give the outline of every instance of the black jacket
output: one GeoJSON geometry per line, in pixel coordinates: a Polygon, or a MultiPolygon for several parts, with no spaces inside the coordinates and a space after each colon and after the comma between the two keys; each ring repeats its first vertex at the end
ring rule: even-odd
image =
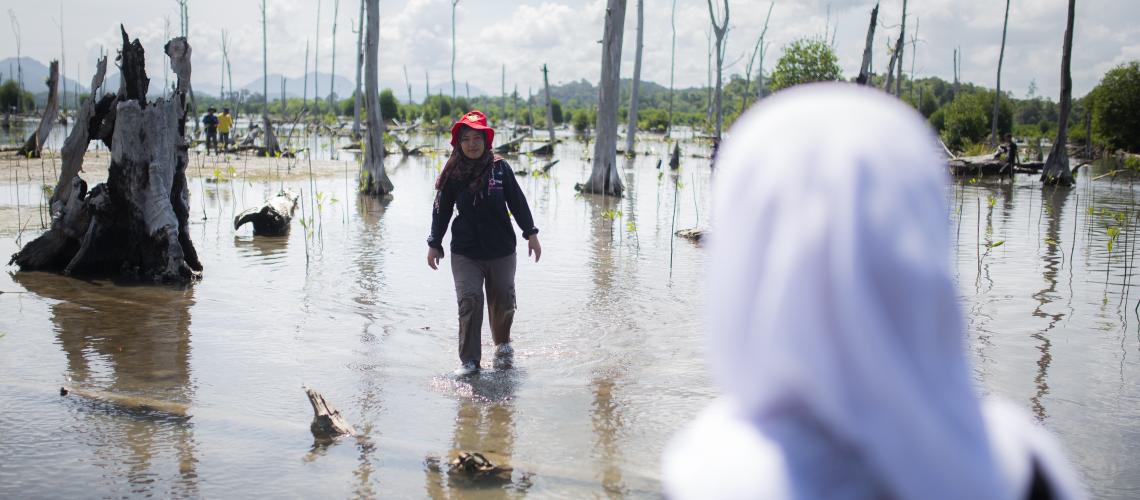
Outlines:
{"type": "Polygon", "coordinates": [[[516,242],[510,220],[513,216],[525,239],[538,232],[525,197],[508,163],[504,160],[498,160],[492,165],[486,189],[473,193],[457,182],[449,182],[437,191],[432,213],[431,231],[427,240],[428,246],[442,250],[442,240],[453,214],[453,207],[458,207],[458,213],[452,225],[451,251],[469,258],[485,260],[508,256],[515,252],[516,242]]]}

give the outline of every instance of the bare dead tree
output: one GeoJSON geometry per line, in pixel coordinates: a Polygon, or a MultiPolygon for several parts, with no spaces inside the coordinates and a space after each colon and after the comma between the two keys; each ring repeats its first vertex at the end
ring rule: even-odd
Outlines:
{"type": "Polygon", "coordinates": [[[30,158],[40,158],[43,147],[57,119],[59,111],[59,61],[51,61],[50,66],[49,77],[46,83],[49,91],[47,101],[39,125],[31,134],[17,153],[30,158]]]}
{"type": "Polygon", "coordinates": [[[897,45],[897,61],[898,65],[895,86],[895,95],[901,98],[901,94],[903,75],[903,70],[902,70],[904,51],[906,24],[907,0],[903,0],[901,27],[900,30],[899,41],[897,45]]]}
{"type": "Polygon", "coordinates": [[[452,21],[451,25],[452,29],[451,52],[451,85],[452,89],[451,96],[453,102],[456,97],[456,83],[455,70],[456,48],[456,7],[460,0],[451,0],[451,15],[452,21]]]}
{"type": "Polygon", "coordinates": [[[305,66],[303,80],[303,87],[302,110],[306,110],[308,106],[307,93],[308,86],[309,66],[309,56],[310,40],[306,39],[305,66]]]}
{"type": "Polygon", "coordinates": [[[548,71],[547,65],[545,63],[542,68],[543,75],[546,106],[546,119],[549,138],[549,142],[552,148],[555,142],[555,136],[553,118],[553,110],[549,84],[548,71]]]}
{"type": "Polygon", "coordinates": [[[770,42],[765,42],[766,34],[770,19],[771,13],[774,7],[775,0],[773,0],[770,6],[760,38],[758,59],[759,61],[757,73],[757,100],[761,99],[766,96],[766,86],[764,76],[764,62],[765,54],[770,42]]]}
{"type": "Polygon", "coordinates": [[[639,92],[641,73],[643,45],[644,21],[644,0],[637,0],[637,10],[638,28],[635,49],[635,61],[633,77],[631,84],[631,94],[628,117],[625,152],[627,156],[635,155],[634,144],[638,127],[639,92]]]}
{"type": "Polygon", "coordinates": [[[616,161],[617,119],[619,100],[619,83],[622,43],[626,5],[626,0],[607,0],[607,4],[602,42],[601,76],[599,86],[599,100],[596,127],[596,137],[591,176],[586,183],[575,186],[582,192],[617,196],[621,196],[624,188],[616,161]]]}
{"type": "Polygon", "coordinates": [[[267,60],[267,22],[266,5],[268,0],[261,0],[261,13],[263,41],[263,115],[264,137],[264,156],[271,156],[276,154],[279,149],[275,135],[273,132],[272,125],[269,115],[268,83],[267,60]]]}
{"type": "Polygon", "coordinates": [[[331,41],[332,49],[330,69],[330,87],[328,99],[329,110],[336,115],[335,100],[335,69],[336,41],[337,21],[339,9],[339,0],[334,0],[334,11],[332,27],[332,39],[331,41]]]}
{"type": "Polygon", "coordinates": [[[916,99],[914,92],[915,90],[915,65],[916,61],[919,27],[919,18],[916,16],[915,30],[911,40],[912,54],[911,52],[912,58],[910,76],[908,87],[910,90],[912,102],[916,99]]]}
{"type": "Polygon", "coordinates": [[[22,73],[22,46],[20,25],[13,9],[8,10],[10,22],[16,42],[17,54],[17,82],[21,97],[17,99],[17,113],[23,113],[23,97],[25,89],[22,73]]]}
{"type": "Polygon", "coordinates": [[[671,51],[670,74],[669,101],[668,104],[668,122],[666,132],[666,137],[670,137],[672,132],[673,126],[674,85],[675,69],[676,28],[676,0],[672,0],[671,28],[672,32],[671,51]]]}
{"type": "Polygon", "coordinates": [[[745,90],[741,97],[741,104],[740,109],[742,113],[747,106],[748,90],[751,84],[752,69],[755,61],[759,60],[759,68],[757,71],[757,81],[758,85],[757,96],[757,100],[764,96],[763,87],[764,83],[763,78],[763,54],[766,49],[765,42],[766,33],[775,1],[773,0],[770,5],[763,28],[751,55],[748,60],[745,72],[745,90]]]}
{"type": "Polygon", "coordinates": [[[998,137],[998,120],[1001,91],[1001,74],[1004,57],[1004,51],[1005,47],[1009,16],[1010,0],[1006,0],[1006,4],[1003,25],[1002,39],[999,54],[999,59],[997,67],[996,84],[995,95],[991,120],[991,145],[997,145],[999,140],[998,137]]]}
{"type": "Polygon", "coordinates": [[[900,50],[903,40],[900,32],[900,37],[894,45],[894,47],[891,47],[888,41],[888,49],[891,55],[888,66],[884,91],[888,93],[893,93],[895,78],[895,67],[897,62],[901,66],[901,62],[899,59],[900,50]]]}
{"type": "MultiPolygon", "coordinates": [[[[363,97],[361,92],[362,78],[362,68],[364,60],[363,34],[364,30],[364,15],[365,1],[361,0],[359,9],[358,26],[356,32],[358,36],[356,44],[355,75],[354,105],[353,135],[353,139],[359,139],[361,135],[361,128],[360,124],[362,104],[363,97]]],[[[405,80],[407,80],[406,64],[404,67],[405,80]]],[[[410,100],[410,85],[409,87],[409,102],[410,100]]]]}
{"type": "Polygon", "coordinates": [[[313,103],[314,107],[314,111],[319,113],[320,104],[319,89],[319,60],[320,22],[321,0],[317,0],[316,27],[316,31],[314,45],[314,64],[313,68],[314,72],[314,99],[313,103]]]}
{"type": "Polygon", "coordinates": [[[866,38],[865,47],[860,68],[860,72],[856,82],[861,85],[868,85],[871,81],[871,69],[874,35],[877,24],[877,20],[879,9],[879,5],[877,2],[875,6],[871,11],[870,20],[866,38]]]}
{"type": "Polygon", "coordinates": [[[707,0],[708,4],[711,23],[716,40],[716,83],[714,97],[714,105],[716,116],[715,140],[719,141],[722,135],[723,115],[722,102],[722,76],[724,57],[724,52],[729,19],[729,7],[728,0],[724,0],[723,5],[723,16],[720,23],[717,22],[712,0],[707,0]]]}
{"type": "Polygon", "coordinates": [[[1051,151],[1042,171],[1041,181],[1047,185],[1061,185],[1070,186],[1074,183],[1071,171],[1069,167],[1069,159],[1067,151],[1067,138],[1068,122],[1072,101],[1071,59],[1074,19],[1075,15],[1075,0],[1069,0],[1066,30],[1064,36],[1061,70],[1061,83],[1058,122],[1058,132],[1051,151]]]}
{"type": "Polygon", "coordinates": [[[367,14],[365,71],[365,91],[367,122],[367,129],[363,168],[364,177],[361,181],[361,189],[363,193],[377,197],[387,197],[395,188],[386,173],[383,161],[383,121],[378,96],[379,0],[367,0],[366,6],[367,14]]]}

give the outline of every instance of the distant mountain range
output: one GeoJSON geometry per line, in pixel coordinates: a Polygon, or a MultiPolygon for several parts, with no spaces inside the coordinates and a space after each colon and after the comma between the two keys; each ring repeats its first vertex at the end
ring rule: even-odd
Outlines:
{"type": "MultiPolygon", "coordinates": [[[[567,105],[576,106],[596,104],[598,93],[598,87],[583,79],[551,86],[552,97],[567,105]]],[[[48,65],[29,57],[20,58],[25,89],[35,94],[39,105],[46,101],[47,91],[45,83],[49,72],[48,65]]],[[[314,78],[318,81],[322,99],[328,97],[330,73],[310,72],[308,76],[308,93],[304,89],[306,81],[303,77],[284,78],[286,96],[293,98],[305,96],[312,98],[314,78]]],[[[63,91],[70,104],[75,92],[86,93],[92,75],[88,73],[77,78],[73,75],[65,74],[63,91]]],[[[195,93],[199,96],[219,96],[221,75],[215,75],[218,79],[210,79],[203,76],[194,78],[195,93]]],[[[355,86],[349,75],[337,75],[334,82],[336,96],[341,99],[351,96],[355,86]]],[[[163,96],[163,89],[172,86],[173,82],[166,82],[161,73],[150,75],[151,81],[149,94],[153,97],[163,96]]],[[[17,71],[16,58],[0,59],[0,81],[13,79],[17,71]]],[[[667,88],[649,81],[643,81],[639,90],[641,99],[648,99],[659,93],[668,92],[667,88]]],[[[381,82],[381,88],[390,88],[400,102],[407,102],[408,90],[405,82],[381,82]]],[[[455,89],[460,96],[479,96],[498,97],[502,94],[487,93],[483,89],[473,86],[468,89],[465,84],[458,84],[455,89]]],[[[280,98],[283,75],[271,74],[268,78],[268,92],[270,99],[280,98]]],[[[263,87],[263,78],[259,78],[236,87],[237,91],[246,91],[252,94],[261,94],[263,87]]],[[[103,84],[105,89],[118,89],[120,76],[116,68],[111,66],[103,84]]],[[[450,81],[432,85],[430,89],[431,94],[451,95],[451,85],[450,81]]],[[[426,92],[422,85],[413,85],[411,91],[412,102],[422,102],[426,92]]],[[[630,79],[621,79],[622,93],[627,93],[630,79]]],[[[536,98],[541,99],[542,88],[535,90],[536,98]]],[[[526,99],[527,95],[520,95],[520,99],[526,99]]]]}

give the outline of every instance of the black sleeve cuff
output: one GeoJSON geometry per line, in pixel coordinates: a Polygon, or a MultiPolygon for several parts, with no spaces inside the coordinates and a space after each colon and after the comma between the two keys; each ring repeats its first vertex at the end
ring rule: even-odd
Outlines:
{"type": "Polygon", "coordinates": [[[533,227],[532,228],[522,232],[522,237],[525,239],[529,239],[530,236],[538,233],[540,229],[533,227]]]}

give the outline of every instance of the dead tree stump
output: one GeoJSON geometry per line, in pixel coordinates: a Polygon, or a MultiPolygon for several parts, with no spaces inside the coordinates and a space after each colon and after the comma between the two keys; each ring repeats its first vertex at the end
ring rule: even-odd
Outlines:
{"type": "Polygon", "coordinates": [[[353,427],[343,418],[338,410],[325,400],[321,394],[310,388],[304,388],[314,413],[314,417],[309,429],[317,440],[328,440],[355,433],[353,427]]]}
{"type": "Polygon", "coordinates": [[[165,46],[178,80],[178,88],[170,100],[146,101],[149,79],[145,73],[143,47],[137,39],[131,42],[123,29],[123,45],[118,59],[122,80],[118,95],[110,99],[104,97],[95,108],[89,127],[99,131],[112,150],[107,182],[88,190],[84,181],[76,175],[78,167],[62,169],[60,182],[69,186],[64,191],[67,197],[54,200],[52,228],[11,257],[21,270],[41,270],[88,276],[110,276],[132,280],[171,283],[186,283],[199,278],[202,267],[188,233],[189,197],[185,172],[188,160],[183,134],[185,127],[185,90],[190,77],[190,47],[184,38],[176,38],[165,46]],[[113,108],[112,129],[109,142],[103,128],[110,113],[113,108]],[[101,126],[92,128],[97,119],[101,126]]]}
{"type": "Polygon", "coordinates": [[[254,235],[269,236],[282,236],[289,233],[291,219],[297,206],[298,194],[290,190],[281,192],[273,198],[265,202],[263,206],[248,209],[237,215],[234,220],[234,227],[235,231],[245,224],[252,222],[254,235]]]}

